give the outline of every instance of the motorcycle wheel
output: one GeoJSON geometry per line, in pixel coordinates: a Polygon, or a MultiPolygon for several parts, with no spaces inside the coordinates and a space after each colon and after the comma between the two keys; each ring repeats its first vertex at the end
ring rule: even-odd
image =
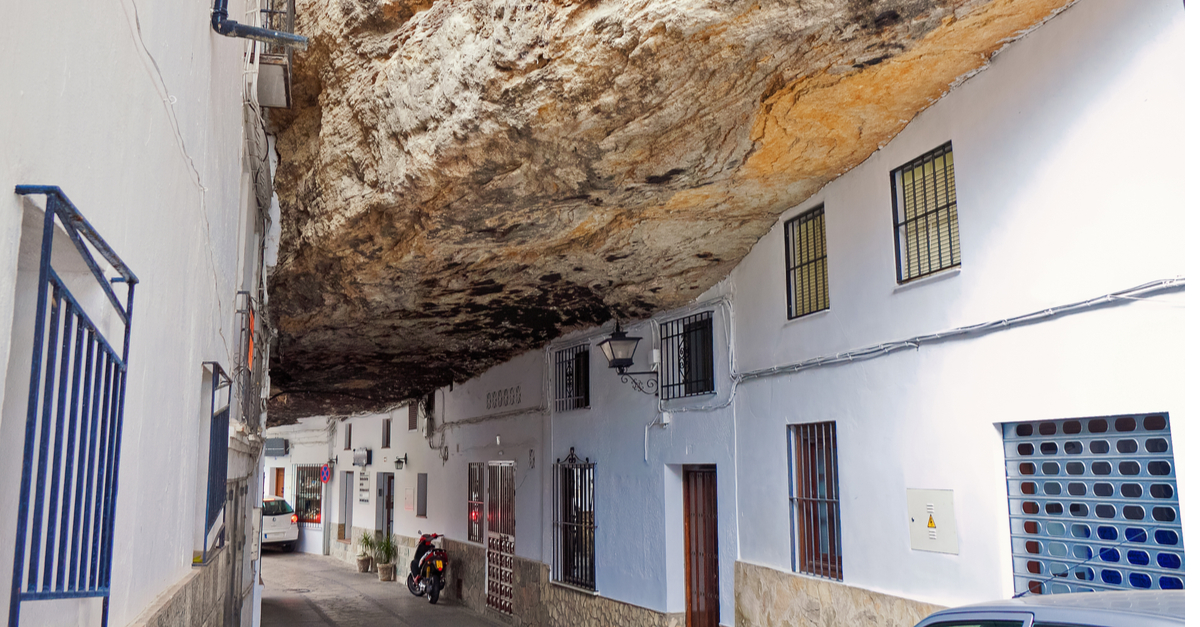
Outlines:
{"type": "Polygon", "coordinates": [[[434,577],[432,583],[429,587],[429,602],[432,604],[436,604],[439,598],[441,589],[442,589],[443,585],[440,577],[434,577]]]}
{"type": "Polygon", "coordinates": [[[423,583],[419,584],[411,573],[407,577],[406,583],[409,591],[415,596],[424,596],[425,592],[425,587],[423,583]]]}

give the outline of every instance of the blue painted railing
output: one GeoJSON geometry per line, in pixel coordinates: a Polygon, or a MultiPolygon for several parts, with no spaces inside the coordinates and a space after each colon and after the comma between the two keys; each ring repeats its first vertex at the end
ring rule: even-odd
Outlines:
{"type": "MultiPolygon", "coordinates": [[[[207,487],[203,544],[200,564],[207,564],[209,555],[210,535],[226,503],[228,466],[229,416],[232,405],[232,381],[218,362],[203,362],[211,371],[211,420],[210,424],[207,487]],[[226,390],[224,405],[218,404],[218,395],[221,390],[226,390]]],[[[224,529],[218,535],[213,549],[224,546],[224,529]]]]}
{"type": "Polygon", "coordinates": [[[113,539],[134,288],[139,280],[57,186],[16,186],[16,194],[45,196],[46,206],[41,245],[31,375],[25,430],[9,618],[9,627],[18,627],[22,602],[95,597],[103,599],[102,625],[108,624],[113,539]],[[52,264],[55,233],[61,229],[91,272],[124,330],[119,352],[95,322],[105,318],[87,313],[52,264]],[[119,276],[107,278],[93,255],[94,249],[119,276]],[[112,286],[119,283],[126,285],[124,306],[112,286]]]}

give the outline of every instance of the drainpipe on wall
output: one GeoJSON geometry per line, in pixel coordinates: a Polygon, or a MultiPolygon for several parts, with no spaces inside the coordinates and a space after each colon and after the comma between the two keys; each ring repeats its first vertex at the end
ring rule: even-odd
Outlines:
{"type": "Polygon", "coordinates": [[[211,21],[213,30],[220,34],[225,36],[250,39],[305,50],[308,46],[308,38],[290,33],[245,25],[228,19],[228,0],[214,0],[214,6],[211,21]]]}

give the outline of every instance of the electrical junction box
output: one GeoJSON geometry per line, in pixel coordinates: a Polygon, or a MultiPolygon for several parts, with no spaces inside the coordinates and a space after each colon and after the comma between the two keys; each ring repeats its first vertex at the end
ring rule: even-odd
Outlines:
{"type": "Polygon", "coordinates": [[[958,542],[952,490],[907,489],[907,500],[911,549],[952,554],[958,555],[958,542]]]}

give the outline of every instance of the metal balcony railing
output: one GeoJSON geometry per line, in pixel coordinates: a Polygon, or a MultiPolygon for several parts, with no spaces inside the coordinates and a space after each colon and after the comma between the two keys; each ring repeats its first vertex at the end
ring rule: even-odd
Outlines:
{"type": "Polygon", "coordinates": [[[36,315],[32,330],[32,357],[11,586],[9,627],[18,627],[22,602],[88,598],[103,599],[102,626],[108,624],[112,555],[133,300],[137,278],[57,186],[21,186],[16,186],[16,194],[45,196],[46,202],[36,293],[36,315]],[[90,271],[92,279],[63,278],[68,268],[55,266],[75,255],[90,271]],[[124,304],[113,286],[125,286],[124,304]]]}

